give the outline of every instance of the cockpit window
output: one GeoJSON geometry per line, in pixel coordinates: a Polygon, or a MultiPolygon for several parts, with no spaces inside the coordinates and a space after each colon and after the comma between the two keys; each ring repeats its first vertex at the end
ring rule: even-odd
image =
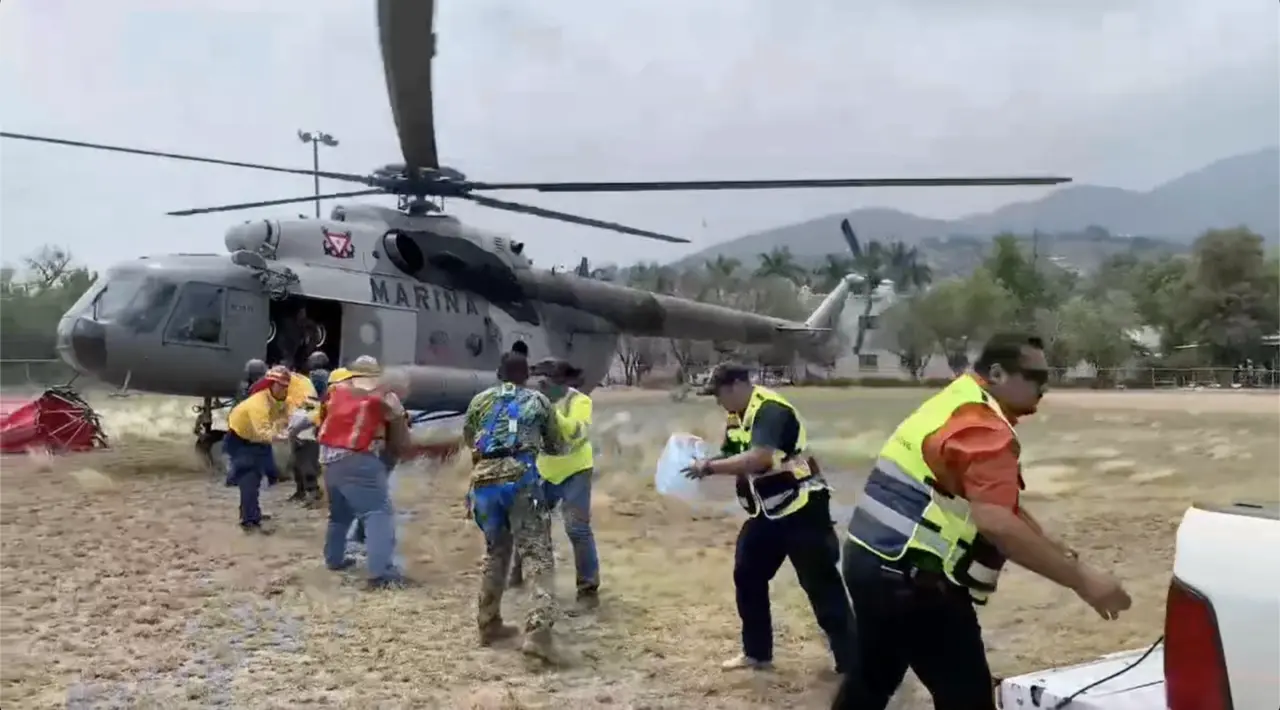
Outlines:
{"type": "Polygon", "coordinates": [[[91,314],[93,319],[99,321],[113,321],[124,312],[141,286],[141,279],[128,277],[116,277],[108,280],[102,289],[93,300],[91,314]]]}
{"type": "Polygon", "coordinates": [[[163,320],[174,300],[177,290],[177,285],[154,277],[148,277],[138,290],[130,303],[122,320],[125,325],[139,333],[149,333],[154,331],[163,320]]]}
{"type": "Polygon", "coordinates": [[[211,284],[187,283],[183,287],[176,306],[165,333],[167,340],[218,345],[222,343],[224,310],[226,297],[225,289],[211,284]]]}

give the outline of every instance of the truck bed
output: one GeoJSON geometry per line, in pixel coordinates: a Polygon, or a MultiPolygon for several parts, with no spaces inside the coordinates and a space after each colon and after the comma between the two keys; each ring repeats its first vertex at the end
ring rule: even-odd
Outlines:
{"type": "MultiPolygon", "coordinates": [[[[1086,663],[1030,673],[1004,680],[997,691],[997,706],[1009,710],[1038,709],[1052,710],[1062,700],[1083,688],[1120,671],[1138,660],[1148,650],[1143,649],[1112,654],[1086,663]]],[[[1136,666],[1078,696],[1067,706],[1065,710],[1163,710],[1165,703],[1163,668],[1163,646],[1153,651],[1136,666]]]]}

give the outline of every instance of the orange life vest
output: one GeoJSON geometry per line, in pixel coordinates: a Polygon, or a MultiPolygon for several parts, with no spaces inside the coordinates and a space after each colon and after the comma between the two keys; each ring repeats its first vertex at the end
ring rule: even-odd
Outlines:
{"type": "Polygon", "coordinates": [[[324,416],[317,438],[322,445],[354,451],[370,451],[375,441],[380,438],[384,426],[383,399],[380,392],[370,391],[347,385],[340,385],[327,390],[324,416]]]}

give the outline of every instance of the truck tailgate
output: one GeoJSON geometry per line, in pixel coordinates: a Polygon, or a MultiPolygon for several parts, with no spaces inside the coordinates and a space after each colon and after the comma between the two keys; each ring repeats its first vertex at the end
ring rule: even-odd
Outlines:
{"type": "MultiPolygon", "coordinates": [[[[1059,702],[1083,688],[1118,672],[1137,661],[1148,649],[1112,654],[1087,663],[1035,672],[1003,680],[997,692],[997,706],[1007,710],[1055,708],[1059,702]]],[[[1077,696],[1066,708],[1072,710],[1162,710],[1165,706],[1163,667],[1163,646],[1157,648],[1139,664],[1077,696]]]]}

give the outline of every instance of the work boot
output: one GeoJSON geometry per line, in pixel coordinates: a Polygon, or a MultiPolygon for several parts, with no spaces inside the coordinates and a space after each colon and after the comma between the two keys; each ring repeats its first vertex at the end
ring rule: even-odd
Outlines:
{"type": "Polygon", "coordinates": [[[772,670],[773,666],[772,661],[763,661],[749,657],[744,654],[741,654],[722,663],[721,669],[725,671],[746,670],[750,670],[763,671],[772,670]]]}
{"type": "Polygon", "coordinates": [[[265,528],[259,523],[241,523],[240,526],[243,532],[247,534],[272,535],[273,531],[269,528],[265,528]]]}
{"type": "Polygon", "coordinates": [[[562,661],[560,656],[555,647],[554,640],[551,629],[547,628],[541,628],[534,631],[527,633],[521,647],[522,653],[531,658],[537,659],[550,665],[560,665],[562,661]]]}
{"type": "Polygon", "coordinates": [[[487,624],[479,629],[479,642],[481,647],[488,647],[500,641],[515,637],[518,633],[518,629],[513,626],[502,623],[500,618],[487,624]]]}
{"type": "Polygon", "coordinates": [[[580,607],[585,610],[592,611],[596,610],[600,604],[598,588],[584,588],[577,591],[576,600],[580,607]]]}
{"type": "Polygon", "coordinates": [[[337,572],[346,570],[358,564],[354,558],[346,557],[338,565],[334,566],[330,565],[326,565],[327,569],[337,572]]]}
{"type": "Polygon", "coordinates": [[[301,491],[297,491],[291,495],[286,499],[291,502],[300,502],[306,500],[306,494],[301,491]]]}
{"type": "Polygon", "coordinates": [[[412,587],[418,586],[416,581],[406,577],[400,576],[382,577],[370,579],[366,584],[366,588],[370,591],[391,590],[401,590],[412,587]]]}

